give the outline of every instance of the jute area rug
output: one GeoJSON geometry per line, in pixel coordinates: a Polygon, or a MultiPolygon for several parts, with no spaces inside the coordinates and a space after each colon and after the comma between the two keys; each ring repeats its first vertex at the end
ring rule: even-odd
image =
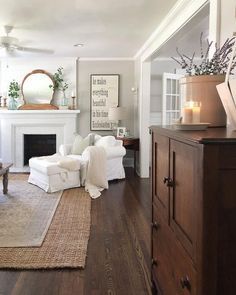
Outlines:
{"type": "Polygon", "coordinates": [[[13,176],[10,181],[7,195],[3,195],[2,188],[2,180],[0,186],[0,247],[20,247],[41,246],[60,200],[62,192],[52,193],[54,194],[48,194],[42,190],[35,186],[28,184],[27,179],[27,175],[19,175],[20,180],[13,176]]]}
{"type": "MultiPolygon", "coordinates": [[[[91,199],[83,188],[75,188],[77,189],[65,190],[62,196],[51,224],[49,228],[44,241],[41,247],[36,247],[4,248],[0,248],[0,268],[17,269],[41,269],[64,268],[85,268],[88,239],[89,241],[91,218],[90,214],[91,208],[91,199]]],[[[12,184],[10,181],[9,188],[12,184]]]]}

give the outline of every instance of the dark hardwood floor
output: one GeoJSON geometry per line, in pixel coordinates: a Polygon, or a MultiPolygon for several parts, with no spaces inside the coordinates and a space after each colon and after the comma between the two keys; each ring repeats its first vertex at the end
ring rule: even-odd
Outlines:
{"type": "MultiPolygon", "coordinates": [[[[103,192],[101,197],[92,201],[92,218],[91,233],[88,248],[86,267],[84,270],[61,270],[39,271],[0,271],[0,295],[6,295],[10,294],[19,295],[51,295],[78,294],[93,295],[108,294],[133,295],[151,294],[150,287],[150,237],[151,203],[150,184],[148,179],[141,179],[133,173],[133,169],[126,169],[126,180],[116,181],[109,182],[109,189],[103,192]]],[[[76,189],[72,189],[70,193],[76,193],[76,189]]]]}

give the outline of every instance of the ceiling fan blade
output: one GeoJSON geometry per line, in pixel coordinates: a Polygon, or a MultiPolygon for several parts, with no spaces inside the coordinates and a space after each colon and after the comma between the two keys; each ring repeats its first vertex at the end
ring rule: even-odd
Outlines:
{"type": "Polygon", "coordinates": [[[18,52],[17,51],[13,49],[4,47],[0,47],[0,53],[1,57],[17,57],[20,55],[16,53],[18,52]]]}
{"type": "Polygon", "coordinates": [[[43,49],[37,48],[25,47],[19,46],[18,45],[17,50],[27,52],[37,53],[52,54],[54,53],[54,51],[49,49],[43,49]]]}

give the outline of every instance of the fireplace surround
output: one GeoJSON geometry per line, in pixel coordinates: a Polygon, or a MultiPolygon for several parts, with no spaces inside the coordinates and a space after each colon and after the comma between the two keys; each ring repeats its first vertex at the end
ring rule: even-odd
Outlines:
{"type": "Polygon", "coordinates": [[[22,172],[29,171],[29,167],[24,165],[24,136],[32,134],[37,135],[45,135],[54,134],[56,138],[56,152],[58,152],[60,144],[68,144],[72,142],[74,134],[78,129],[78,118],[79,110],[10,110],[0,110],[0,149],[1,155],[0,160],[4,162],[13,162],[12,172],[22,172]]]}

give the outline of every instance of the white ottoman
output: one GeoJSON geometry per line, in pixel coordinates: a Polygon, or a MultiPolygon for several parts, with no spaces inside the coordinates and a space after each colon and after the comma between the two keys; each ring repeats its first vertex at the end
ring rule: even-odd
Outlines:
{"type": "MultiPolygon", "coordinates": [[[[47,192],[50,193],[57,191],[71,188],[80,186],[80,170],[72,171],[63,168],[59,166],[57,162],[52,162],[45,157],[37,157],[29,159],[30,174],[28,182],[38,186],[47,192]]],[[[50,159],[50,155],[48,158],[50,159]]],[[[79,168],[79,162],[78,165],[79,168]]]]}

